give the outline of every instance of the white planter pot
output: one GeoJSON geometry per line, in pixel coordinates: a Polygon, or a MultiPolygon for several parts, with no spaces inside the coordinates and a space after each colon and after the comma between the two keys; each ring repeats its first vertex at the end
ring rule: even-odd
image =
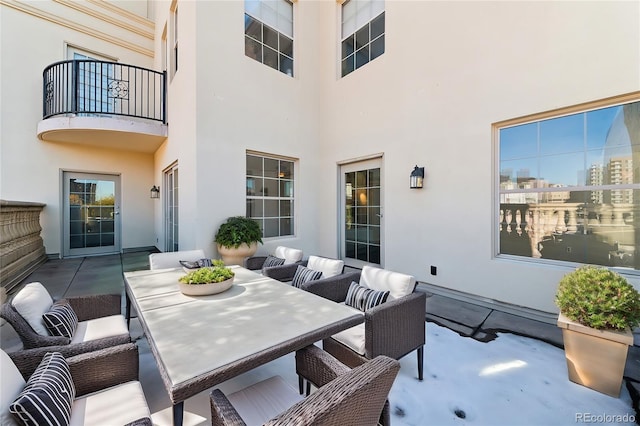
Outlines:
{"type": "Polygon", "coordinates": [[[237,248],[221,246],[218,243],[217,248],[226,266],[233,265],[238,265],[243,266],[245,258],[249,257],[256,253],[257,249],[257,242],[254,242],[250,245],[242,244],[237,248]]]}
{"type": "Polygon", "coordinates": [[[187,284],[180,282],[178,282],[181,292],[186,295],[195,296],[211,295],[223,292],[229,289],[233,285],[234,277],[229,279],[221,282],[216,283],[198,284],[187,284]]]}

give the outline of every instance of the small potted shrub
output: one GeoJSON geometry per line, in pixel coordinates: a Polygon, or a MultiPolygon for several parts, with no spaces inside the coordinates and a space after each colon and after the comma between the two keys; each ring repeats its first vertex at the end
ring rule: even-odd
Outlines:
{"type": "Polygon", "coordinates": [[[555,301],[560,310],[558,326],[562,328],[565,352],[570,380],[598,391],[615,397],[619,396],[627,356],[628,346],[633,344],[632,329],[640,324],[640,294],[626,279],[619,274],[603,267],[583,266],[564,276],[559,283],[555,301]]]}
{"type": "Polygon", "coordinates": [[[241,216],[228,217],[228,220],[219,227],[214,239],[217,245],[217,249],[226,265],[230,265],[235,264],[242,265],[245,258],[253,255],[257,250],[257,243],[262,243],[262,230],[255,220],[241,216]]]}
{"type": "Polygon", "coordinates": [[[235,273],[229,268],[225,266],[223,260],[214,260],[212,267],[204,267],[196,269],[179,278],[179,285],[182,293],[189,295],[206,295],[219,293],[228,289],[232,286],[235,273]]]}

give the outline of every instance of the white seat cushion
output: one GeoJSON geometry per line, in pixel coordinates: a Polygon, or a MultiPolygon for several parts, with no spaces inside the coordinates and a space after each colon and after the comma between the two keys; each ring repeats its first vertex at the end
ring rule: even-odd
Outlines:
{"type": "Polygon", "coordinates": [[[249,426],[256,425],[262,425],[284,411],[303,399],[296,389],[279,376],[274,376],[227,396],[228,399],[236,410],[245,423],[249,426]]]}
{"type": "Polygon", "coordinates": [[[79,322],[70,344],[78,343],[129,333],[124,316],[120,315],[115,315],[111,316],[103,317],[85,321],[79,322]]]}
{"type": "Polygon", "coordinates": [[[49,335],[41,316],[51,308],[53,301],[49,293],[40,282],[33,282],[28,284],[15,295],[11,303],[16,310],[29,324],[37,333],[45,336],[49,335]]]}
{"type": "Polygon", "coordinates": [[[343,331],[336,334],[332,336],[334,339],[348,347],[359,354],[365,356],[365,327],[364,323],[362,323],[343,331]]]}
{"type": "Polygon", "coordinates": [[[295,263],[302,260],[303,254],[302,250],[290,248],[282,246],[277,246],[274,252],[274,256],[280,258],[285,259],[284,264],[290,264],[295,263]]]}
{"type": "Polygon", "coordinates": [[[70,426],[79,426],[84,425],[101,426],[124,425],[141,418],[150,417],[150,412],[140,383],[136,381],[132,381],[81,397],[74,400],[71,411],[70,426]]]}
{"type": "Polygon", "coordinates": [[[373,290],[386,291],[390,292],[388,300],[394,300],[412,293],[415,287],[416,280],[413,276],[381,269],[367,265],[362,267],[362,271],[359,284],[373,290]]]}
{"type": "Polygon", "coordinates": [[[322,278],[329,278],[341,274],[343,270],[344,266],[344,261],[336,259],[325,258],[311,255],[313,256],[309,256],[307,267],[316,271],[322,271],[322,278]]]}
{"type": "Polygon", "coordinates": [[[26,383],[20,372],[11,359],[3,350],[0,350],[0,373],[2,377],[0,381],[0,425],[14,426],[18,424],[13,416],[9,411],[9,407],[24,388],[26,383]]]}
{"type": "Polygon", "coordinates": [[[172,252],[158,253],[153,253],[149,255],[149,262],[151,270],[170,268],[177,268],[181,267],[180,261],[195,261],[206,257],[204,251],[200,248],[195,250],[188,250],[172,252]]]}

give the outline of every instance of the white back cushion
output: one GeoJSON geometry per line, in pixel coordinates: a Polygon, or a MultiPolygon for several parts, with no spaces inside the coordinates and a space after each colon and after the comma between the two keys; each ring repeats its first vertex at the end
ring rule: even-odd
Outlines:
{"type": "Polygon", "coordinates": [[[177,268],[181,267],[180,261],[195,261],[206,257],[204,251],[200,248],[195,250],[188,250],[172,252],[158,253],[153,253],[149,255],[149,262],[151,270],[170,268],[177,268]]]}
{"type": "Polygon", "coordinates": [[[329,278],[341,274],[343,270],[344,265],[344,261],[341,260],[325,258],[311,255],[313,256],[309,256],[308,263],[307,267],[316,271],[322,271],[322,278],[329,278]]]}
{"type": "Polygon", "coordinates": [[[396,299],[412,293],[415,286],[416,280],[413,276],[374,267],[367,265],[363,267],[360,280],[360,285],[364,286],[373,290],[386,291],[390,292],[388,300],[396,299]]]}
{"type": "Polygon", "coordinates": [[[50,309],[53,303],[53,300],[48,292],[40,282],[34,282],[28,284],[15,295],[12,301],[12,305],[17,311],[29,324],[37,333],[45,336],[49,335],[41,316],[50,309]]]}
{"type": "Polygon", "coordinates": [[[101,426],[124,425],[145,417],[151,417],[149,409],[140,383],[136,381],[128,382],[78,398],[73,402],[70,421],[70,426],[101,426]]]}
{"type": "Polygon", "coordinates": [[[11,359],[4,351],[0,349],[0,374],[3,378],[0,381],[0,425],[18,425],[13,416],[9,411],[9,407],[18,395],[24,389],[26,382],[11,359]]]}
{"type": "Polygon", "coordinates": [[[302,250],[281,246],[277,246],[274,252],[274,256],[280,258],[285,259],[284,264],[292,264],[302,260],[303,254],[302,250]]]}

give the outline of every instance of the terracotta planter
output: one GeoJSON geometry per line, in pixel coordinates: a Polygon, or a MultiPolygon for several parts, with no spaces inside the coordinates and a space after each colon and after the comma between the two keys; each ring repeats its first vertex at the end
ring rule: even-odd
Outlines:
{"type": "Polygon", "coordinates": [[[633,344],[633,335],[631,331],[598,330],[582,325],[567,318],[563,314],[559,314],[557,325],[562,329],[569,379],[574,382],[590,388],[613,397],[619,397],[627,357],[628,347],[633,344]]]}
{"type": "Polygon", "coordinates": [[[233,265],[239,265],[243,267],[244,259],[256,253],[257,249],[257,242],[254,242],[250,245],[242,244],[237,248],[221,246],[218,243],[217,248],[226,266],[233,265]]]}
{"type": "Polygon", "coordinates": [[[187,284],[179,282],[180,291],[186,295],[196,296],[211,295],[223,292],[229,289],[233,285],[234,277],[229,279],[221,282],[216,283],[198,284],[187,284]]]}

